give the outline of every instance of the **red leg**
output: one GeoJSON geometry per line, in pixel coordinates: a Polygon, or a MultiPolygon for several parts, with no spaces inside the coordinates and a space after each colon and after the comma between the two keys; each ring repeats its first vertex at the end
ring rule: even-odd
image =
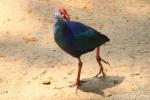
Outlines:
{"type": "Polygon", "coordinates": [[[100,69],[96,76],[97,78],[102,72],[103,77],[105,77],[105,72],[104,74],[103,67],[101,61],[103,61],[105,63],[110,64],[108,62],[102,59],[101,60],[99,53],[100,55],[100,47],[97,47],[96,50],[96,59],[100,67],[100,69]]]}
{"type": "Polygon", "coordinates": [[[78,64],[78,71],[76,83],[75,83],[71,85],[69,85],[69,87],[73,87],[77,86],[78,89],[78,87],[81,83],[80,82],[80,77],[82,66],[82,62],[80,58],[78,58],[79,63],[78,64]]]}
{"type": "MultiPolygon", "coordinates": [[[[76,94],[77,94],[77,90],[80,84],[81,85],[81,83],[87,82],[86,81],[80,81],[80,74],[81,74],[82,65],[83,64],[81,60],[80,57],[78,58],[78,74],[77,74],[77,78],[75,84],[74,82],[69,82],[74,84],[69,85],[69,87],[73,88],[72,87],[74,87],[77,86],[77,88],[76,88],[76,94]]],[[[63,87],[60,87],[55,89],[62,89],[62,88],[65,88],[66,86],[63,87]]],[[[68,86],[67,87],[68,87],[68,86]]]]}

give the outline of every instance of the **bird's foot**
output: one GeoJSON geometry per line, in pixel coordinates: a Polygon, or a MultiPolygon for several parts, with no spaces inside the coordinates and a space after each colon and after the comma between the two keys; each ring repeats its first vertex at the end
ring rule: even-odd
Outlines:
{"type": "Polygon", "coordinates": [[[71,87],[72,88],[76,86],[78,87],[80,84],[78,83],[74,83],[70,85],[67,87],[71,87]]]}
{"type": "Polygon", "coordinates": [[[98,74],[97,73],[95,77],[97,78],[105,78],[106,76],[106,74],[105,73],[100,71],[98,74]],[[102,76],[100,77],[99,76],[102,72],[102,76]]]}
{"type": "Polygon", "coordinates": [[[69,85],[60,87],[55,87],[55,89],[62,89],[68,87],[72,88],[76,86],[77,86],[76,91],[77,94],[77,90],[78,88],[81,84],[87,82],[85,81],[81,81],[77,82],[70,82],[68,83],[72,83],[72,84],[68,86],[69,85]]]}
{"type": "Polygon", "coordinates": [[[70,83],[74,83],[70,85],[67,87],[71,87],[72,88],[76,86],[78,87],[79,86],[83,83],[87,82],[85,81],[81,81],[77,82],[68,82],[70,83]]]}
{"type": "Polygon", "coordinates": [[[72,88],[76,86],[76,93],[77,95],[77,90],[78,88],[81,84],[87,82],[85,81],[80,81],[76,82],[71,82],[69,83],[74,83],[68,86],[72,88]]]}

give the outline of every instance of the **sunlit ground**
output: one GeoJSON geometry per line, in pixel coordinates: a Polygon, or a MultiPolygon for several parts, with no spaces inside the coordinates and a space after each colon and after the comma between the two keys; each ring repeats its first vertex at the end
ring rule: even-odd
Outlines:
{"type": "Polygon", "coordinates": [[[116,100],[125,99],[131,100],[133,99],[150,100],[150,73],[149,75],[150,67],[150,27],[150,0],[14,0],[0,0],[0,100],[72,100],[89,100],[112,99],[116,100]],[[81,79],[88,81],[78,88],[78,95],[75,94],[75,88],[67,88],[57,89],[60,87],[70,84],[69,81],[73,81],[76,79],[77,69],[77,60],[64,52],[57,46],[53,39],[52,27],[53,21],[53,14],[56,7],[63,7],[67,8],[72,20],[79,21],[88,25],[100,31],[110,37],[111,41],[104,46],[101,47],[101,57],[109,61],[110,66],[104,64],[105,70],[107,76],[105,80],[92,77],[96,75],[99,69],[95,59],[95,51],[82,56],[83,64],[81,79]],[[50,82],[47,86],[43,82],[50,82]]]}

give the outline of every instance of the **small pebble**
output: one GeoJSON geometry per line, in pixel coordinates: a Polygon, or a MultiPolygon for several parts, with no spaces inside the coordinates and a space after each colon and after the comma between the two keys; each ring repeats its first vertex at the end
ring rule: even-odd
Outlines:
{"type": "Polygon", "coordinates": [[[51,81],[49,80],[46,80],[42,81],[42,84],[45,85],[50,85],[51,83],[51,81]]]}
{"type": "Polygon", "coordinates": [[[49,67],[53,68],[56,66],[52,65],[49,67]]]}
{"type": "Polygon", "coordinates": [[[68,75],[71,75],[73,73],[69,72],[68,71],[68,75]]]}
{"type": "Polygon", "coordinates": [[[23,39],[25,42],[26,43],[33,42],[37,42],[39,40],[37,38],[33,37],[29,38],[27,37],[23,37],[23,39]]]}
{"type": "Polygon", "coordinates": [[[36,76],[32,78],[33,80],[38,79],[38,76],[36,76]]]}
{"type": "Polygon", "coordinates": [[[140,75],[140,73],[139,73],[130,74],[133,76],[138,75],[140,75]]]}
{"type": "Polygon", "coordinates": [[[0,90],[0,94],[8,93],[8,91],[6,90],[2,90],[1,92],[0,90]]]}

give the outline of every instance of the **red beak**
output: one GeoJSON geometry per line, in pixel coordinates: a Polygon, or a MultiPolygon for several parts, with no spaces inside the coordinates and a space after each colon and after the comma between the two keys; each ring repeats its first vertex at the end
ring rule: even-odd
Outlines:
{"type": "Polygon", "coordinates": [[[64,19],[69,20],[70,20],[70,18],[68,14],[66,9],[64,8],[59,8],[59,12],[62,14],[63,14],[64,19]]]}

